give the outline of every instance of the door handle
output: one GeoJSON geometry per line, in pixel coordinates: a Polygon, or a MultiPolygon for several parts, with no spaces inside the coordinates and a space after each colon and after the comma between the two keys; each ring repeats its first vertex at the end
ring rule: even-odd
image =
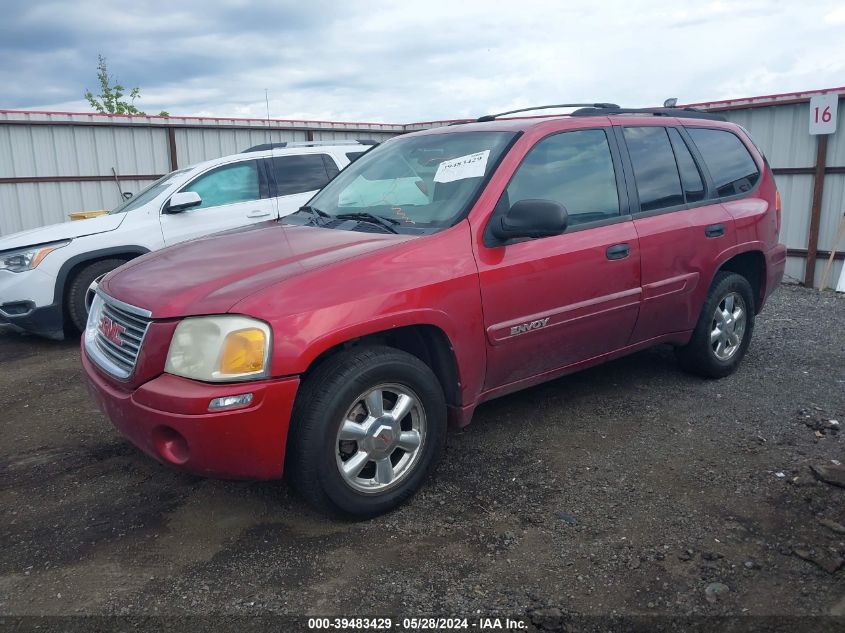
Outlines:
{"type": "Polygon", "coordinates": [[[629,244],[619,244],[608,247],[606,251],[606,255],[607,259],[612,260],[622,259],[628,257],[630,253],[630,249],[629,244]]]}
{"type": "Polygon", "coordinates": [[[269,216],[271,212],[267,211],[259,210],[255,210],[248,213],[246,217],[252,218],[256,218],[269,216]]]}
{"type": "Polygon", "coordinates": [[[724,235],[725,231],[724,225],[720,223],[721,224],[716,224],[710,225],[705,228],[705,233],[706,237],[711,238],[718,237],[724,235]]]}

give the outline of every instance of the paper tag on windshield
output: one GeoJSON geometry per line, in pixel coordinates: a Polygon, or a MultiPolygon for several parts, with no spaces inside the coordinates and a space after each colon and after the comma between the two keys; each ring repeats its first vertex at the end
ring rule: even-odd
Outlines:
{"type": "Polygon", "coordinates": [[[490,151],[489,149],[481,152],[459,157],[440,163],[434,177],[434,182],[446,183],[468,178],[483,177],[485,173],[490,151]]]}

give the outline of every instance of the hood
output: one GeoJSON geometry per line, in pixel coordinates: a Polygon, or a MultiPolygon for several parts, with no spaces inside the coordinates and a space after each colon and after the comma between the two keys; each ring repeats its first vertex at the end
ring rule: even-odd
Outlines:
{"type": "Polygon", "coordinates": [[[41,244],[91,235],[112,231],[118,228],[125,218],[125,213],[105,215],[83,220],[71,221],[50,225],[16,233],[0,238],[0,251],[21,248],[41,244]]]}
{"type": "Polygon", "coordinates": [[[100,286],[106,294],[127,303],[151,311],[153,318],[172,318],[192,315],[225,313],[238,302],[261,289],[297,275],[413,239],[410,235],[379,234],[304,226],[290,226],[273,221],[259,224],[241,231],[214,235],[153,252],[133,260],[104,278],[100,286]]]}

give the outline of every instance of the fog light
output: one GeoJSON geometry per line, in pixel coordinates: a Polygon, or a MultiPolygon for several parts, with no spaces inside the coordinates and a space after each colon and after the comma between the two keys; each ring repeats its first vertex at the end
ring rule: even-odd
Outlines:
{"type": "Polygon", "coordinates": [[[253,397],[253,393],[246,393],[248,394],[234,395],[222,397],[211,400],[208,409],[212,411],[241,407],[249,405],[252,401],[253,397]]]}
{"type": "Polygon", "coordinates": [[[166,461],[173,464],[180,465],[185,464],[189,458],[189,449],[187,440],[173,428],[162,426],[156,428],[153,432],[153,439],[159,455],[166,461]]]}

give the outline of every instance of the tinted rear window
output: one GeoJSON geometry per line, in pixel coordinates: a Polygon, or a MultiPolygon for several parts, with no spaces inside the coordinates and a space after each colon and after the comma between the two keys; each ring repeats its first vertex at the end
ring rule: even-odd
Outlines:
{"type": "Polygon", "coordinates": [[[641,211],[649,211],[685,204],[674,154],[665,128],[650,126],[648,127],[624,127],[624,134],[634,171],[641,211]]]}
{"type": "Polygon", "coordinates": [[[365,151],[358,151],[354,152],[346,152],[346,157],[352,162],[362,155],[365,151]]]}
{"type": "Polygon", "coordinates": [[[326,160],[332,160],[327,156],[319,154],[280,156],[272,158],[273,174],[276,185],[276,195],[280,196],[306,192],[321,189],[334,174],[329,174],[326,165],[326,160]]]}
{"type": "Polygon", "coordinates": [[[718,196],[722,197],[745,193],[753,188],[760,176],[757,166],[746,147],[737,136],[730,132],[723,130],[700,128],[686,128],[701,153],[713,180],[718,196]]]}

